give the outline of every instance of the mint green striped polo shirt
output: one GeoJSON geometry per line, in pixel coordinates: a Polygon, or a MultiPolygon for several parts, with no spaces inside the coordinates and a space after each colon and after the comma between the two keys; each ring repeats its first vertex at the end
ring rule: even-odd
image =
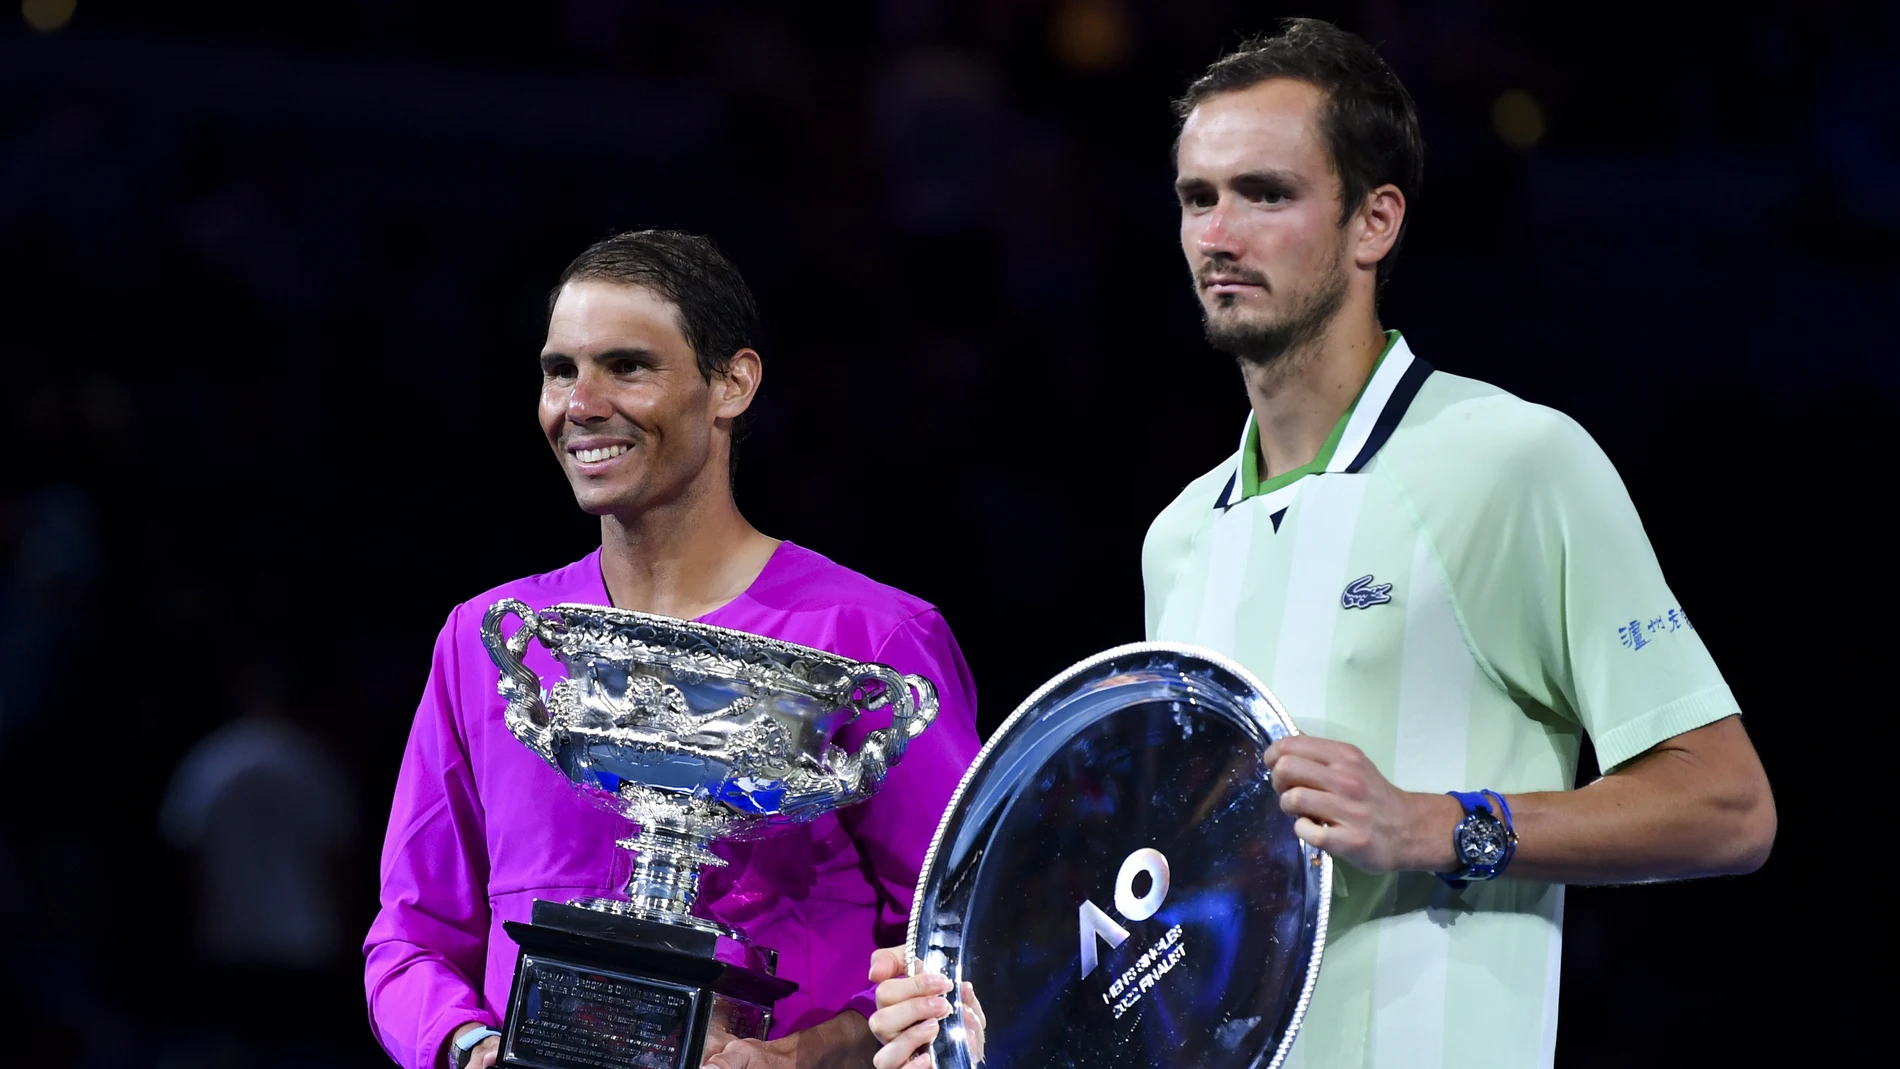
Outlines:
{"type": "MultiPolygon", "coordinates": [[[[1587,732],[1605,769],[1614,769],[1665,739],[1740,711],[1708,651],[1671,592],[1625,488],[1604,453],[1572,419],[1486,384],[1432,370],[1397,333],[1315,464],[1262,483],[1253,477],[1255,429],[1249,414],[1240,451],[1191,484],[1155,519],[1142,550],[1148,636],[1206,646],[1243,663],[1268,685],[1303,732],[1356,745],[1400,788],[1417,791],[1494,789],[1505,793],[1570,789],[1582,735],[1587,732]]],[[[1454,891],[1429,873],[1370,875],[1338,863],[1328,942],[1309,1014],[1286,1065],[1312,1069],[1549,1066],[1555,1047],[1563,888],[1507,878],[1454,891]]]]}

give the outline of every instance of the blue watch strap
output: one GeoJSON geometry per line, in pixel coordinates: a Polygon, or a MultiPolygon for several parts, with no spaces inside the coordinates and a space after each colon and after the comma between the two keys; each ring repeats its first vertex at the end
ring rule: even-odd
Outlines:
{"type": "Polygon", "coordinates": [[[1491,880],[1502,874],[1514,856],[1517,843],[1510,807],[1500,792],[1487,789],[1474,792],[1445,792],[1459,802],[1466,814],[1452,830],[1455,855],[1463,867],[1455,874],[1437,873],[1439,877],[1455,890],[1461,890],[1472,880],[1491,880]],[[1502,824],[1505,842],[1504,851],[1497,864],[1488,866],[1464,862],[1457,843],[1467,824],[1480,813],[1502,824]],[[1492,806],[1494,800],[1496,804],[1496,812],[1492,806]]]}
{"type": "Polygon", "coordinates": [[[1471,792],[1450,791],[1446,793],[1458,801],[1468,815],[1476,809],[1489,812],[1491,808],[1489,798],[1494,793],[1487,790],[1471,792]]]}

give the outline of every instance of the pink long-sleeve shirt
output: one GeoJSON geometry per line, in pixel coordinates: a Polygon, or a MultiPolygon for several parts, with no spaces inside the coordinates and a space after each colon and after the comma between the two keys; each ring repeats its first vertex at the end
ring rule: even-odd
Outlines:
{"type": "MultiPolygon", "coordinates": [[[[535,898],[562,901],[585,895],[619,895],[629,875],[630,854],[614,845],[633,825],[592,803],[506,730],[496,671],[479,640],[480,617],[495,600],[513,596],[538,609],[564,602],[610,605],[596,552],[570,566],[499,587],[455,608],[437,639],[429,677],[401,765],[381,862],[381,908],[365,942],[365,980],[372,1026],[385,1050],[405,1069],[435,1069],[450,1032],[468,1021],[497,1026],[506,1009],[517,949],[501,925],[528,919],[535,898]]],[[[715,847],[734,863],[703,875],[698,912],[736,927],[779,954],[779,974],[801,986],[777,1006],[773,1036],[815,1025],[846,1009],[874,1010],[866,973],[873,949],[901,943],[924,854],[949,797],[978,749],[973,681],[949,628],[933,606],[787,542],[740,598],[700,619],[923,675],[937,684],[941,705],[937,720],[914,741],[875,797],[759,842],[715,847]]],[[[867,732],[889,724],[888,710],[864,715],[839,734],[839,743],[854,750],[867,732]]],[[[526,661],[551,686],[563,669],[535,642],[526,661]]]]}

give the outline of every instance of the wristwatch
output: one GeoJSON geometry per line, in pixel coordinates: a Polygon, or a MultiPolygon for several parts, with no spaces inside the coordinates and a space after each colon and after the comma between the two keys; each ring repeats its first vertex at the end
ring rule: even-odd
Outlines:
{"type": "Polygon", "coordinates": [[[1439,874],[1452,888],[1461,889],[1470,881],[1495,879],[1500,876],[1513,858],[1517,843],[1508,804],[1498,792],[1486,790],[1477,792],[1447,792],[1465,809],[1465,814],[1453,831],[1453,847],[1460,869],[1452,873],[1439,874]],[[1498,811],[1494,814],[1491,803],[1494,799],[1498,811]]]}
{"type": "Polygon", "coordinates": [[[479,1027],[470,1030],[452,1042],[449,1053],[452,1069],[465,1069],[472,1057],[472,1049],[488,1038],[501,1035],[497,1030],[487,1027],[479,1027]]]}

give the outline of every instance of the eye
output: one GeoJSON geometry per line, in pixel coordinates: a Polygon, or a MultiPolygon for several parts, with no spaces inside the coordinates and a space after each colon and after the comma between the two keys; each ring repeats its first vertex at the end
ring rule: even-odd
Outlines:
{"type": "Polygon", "coordinates": [[[614,360],[610,366],[612,372],[616,375],[629,375],[644,369],[646,365],[640,361],[628,358],[614,360]]]}
{"type": "Polygon", "coordinates": [[[573,378],[575,374],[575,365],[568,361],[558,361],[543,365],[544,378],[551,380],[561,380],[573,378]]]}
{"type": "Polygon", "coordinates": [[[1252,194],[1249,198],[1258,203],[1269,205],[1276,205],[1284,203],[1289,199],[1284,191],[1276,190],[1263,190],[1252,194]]]}
{"type": "Polygon", "coordinates": [[[1218,199],[1215,191],[1204,183],[1197,182],[1177,186],[1177,197],[1184,210],[1205,210],[1214,206],[1218,199]]]}

